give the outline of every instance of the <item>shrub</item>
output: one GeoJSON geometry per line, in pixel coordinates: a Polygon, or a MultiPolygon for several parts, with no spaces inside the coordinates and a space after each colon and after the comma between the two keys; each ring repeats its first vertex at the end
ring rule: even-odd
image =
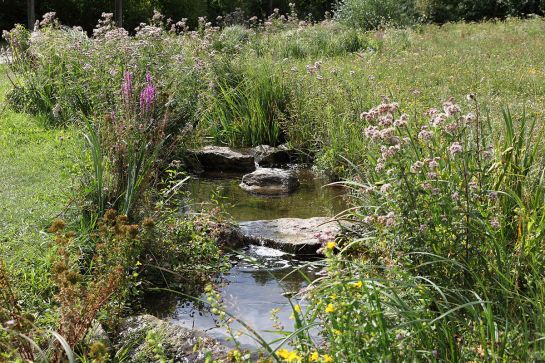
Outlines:
{"type": "Polygon", "coordinates": [[[463,20],[476,21],[484,19],[503,18],[509,16],[521,16],[531,14],[541,14],[544,10],[543,5],[540,1],[514,0],[503,1],[499,0],[483,1],[472,1],[466,0],[462,1],[444,0],[418,0],[417,4],[418,9],[427,20],[440,23],[463,20]]]}
{"type": "MultiPolygon", "coordinates": [[[[539,267],[544,255],[538,236],[543,233],[542,208],[544,195],[540,190],[543,180],[542,164],[537,155],[538,143],[543,131],[535,133],[535,122],[524,116],[518,120],[519,129],[515,130],[513,118],[507,110],[504,114],[502,136],[491,137],[492,127],[489,120],[481,113],[474,95],[468,95],[471,112],[462,115],[460,106],[450,100],[443,104],[443,110],[431,109],[426,113],[431,121],[423,122],[403,114],[395,117],[399,105],[386,102],[360,115],[366,125],[365,136],[372,147],[368,153],[368,166],[358,174],[358,181],[349,183],[356,192],[358,209],[354,215],[361,224],[364,238],[349,247],[358,250],[376,263],[389,266],[407,266],[415,275],[429,278],[438,286],[447,286],[461,307],[472,301],[464,291],[470,290],[478,300],[502,302],[488,307],[481,312],[486,316],[471,324],[489,326],[482,319],[490,319],[503,328],[501,335],[510,339],[492,340],[493,333],[479,337],[476,331],[462,334],[468,341],[472,336],[484,349],[483,357],[497,356],[516,357],[526,360],[529,354],[538,354],[542,349],[541,343],[531,341],[543,324],[541,303],[528,303],[540,300],[544,293],[542,284],[543,272],[539,267]],[[518,334],[522,334],[516,343],[510,340],[518,334]]],[[[441,354],[455,356],[467,354],[460,346],[453,351],[446,346],[441,354]]]]}

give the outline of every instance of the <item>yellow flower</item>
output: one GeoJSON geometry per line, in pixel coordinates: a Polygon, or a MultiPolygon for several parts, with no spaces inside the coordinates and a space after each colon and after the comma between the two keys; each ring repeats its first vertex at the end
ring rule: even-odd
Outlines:
{"type": "Polygon", "coordinates": [[[333,313],[335,310],[335,306],[334,308],[333,304],[329,303],[326,308],[325,311],[327,313],[333,313]]]}
{"type": "Polygon", "coordinates": [[[336,329],[334,330],[334,334],[339,335],[341,335],[342,332],[340,330],[336,329]]]}
{"type": "Polygon", "coordinates": [[[319,360],[319,356],[318,352],[314,351],[310,356],[310,362],[317,362],[319,360]]]}
{"type": "Polygon", "coordinates": [[[324,354],[322,358],[324,363],[331,363],[333,362],[333,358],[329,355],[328,354],[324,354]]]}
{"type": "Polygon", "coordinates": [[[294,351],[289,351],[285,349],[281,349],[277,351],[277,355],[285,361],[289,363],[299,362],[302,358],[294,351]]]}
{"type": "Polygon", "coordinates": [[[295,312],[300,313],[301,311],[301,309],[300,304],[299,306],[298,304],[294,306],[294,308],[295,312]]]}
{"type": "Polygon", "coordinates": [[[357,288],[361,288],[363,285],[362,281],[356,281],[358,282],[354,282],[353,285],[353,286],[357,288]]]}
{"type": "Polygon", "coordinates": [[[290,352],[286,349],[280,349],[277,351],[277,355],[281,358],[284,359],[288,356],[290,352]]]}
{"type": "Polygon", "coordinates": [[[329,250],[333,250],[334,249],[336,245],[334,241],[329,241],[331,242],[327,242],[326,248],[329,250]]]}
{"type": "Polygon", "coordinates": [[[335,300],[337,297],[338,296],[334,293],[329,296],[331,298],[329,299],[335,300]]]}
{"type": "Polygon", "coordinates": [[[291,320],[293,320],[295,317],[293,313],[292,313],[289,318],[291,320]]]}

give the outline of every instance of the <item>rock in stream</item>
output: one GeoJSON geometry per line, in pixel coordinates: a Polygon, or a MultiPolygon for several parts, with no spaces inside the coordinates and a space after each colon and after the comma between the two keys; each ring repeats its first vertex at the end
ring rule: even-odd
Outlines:
{"type": "Polygon", "coordinates": [[[213,146],[207,146],[202,149],[191,152],[191,156],[193,157],[192,164],[197,164],[199,165],[191,165],[195,169],[200,169],[207,172],[250,172],[256,170],[254,157],[251,152],[237,151],[227,147],[213,146]],[[198,163],[194,163],[195,159],[199,162],[198,163]]]}
{"type": "Polygon", "coordinates": [[[129,318],[122,324],[118,348],[124,347],[129,349],[127,356],[131,358],[127,362],[154,362],[158,361],[151,350],[146,341],[147,334],[151,331],[155,332],[159,339],[168,358],[175,362],[197,362],[224,361],[227,356],[228,348],[200,331],[186,328],[178,325],[173,324],[150,315],[142,315],[129,318]]]}
{"type": "Polygon", "coordinates": [[[273,147],[268,145],[261,145],[254,148],[255,158],[256,163],[261,167],[273,168],[277,168],[285,166],[288,164],[293,163],[297,160],[297,155],[295,151],[289,148],[285,145],[281,145],[277,147],[273,147]]]}
{"type": "Polygon", "coordinates": [[[326,217],[315,217],[310,219],[288,218],[284,218],[272,220],[263,220],[243,222],[240,223],[240,229],[245,238],[247,243],[256,244],[260,244],[292,253],[315,255],[320,247],[322,247],[322,240],[334,240],[336,236],[340,234],[342,229],[341,224],[326,217]]]}
{"type": "Polygon", "coordinates": [[[276,195],[289,193],[294,191],[299,186],[299,182],[296,175],[292,170],[288,170],[273,168],[261,168],[249,174],[244,175],[240,187],[245,190],[252,193],[268,195],[276,195]]]}

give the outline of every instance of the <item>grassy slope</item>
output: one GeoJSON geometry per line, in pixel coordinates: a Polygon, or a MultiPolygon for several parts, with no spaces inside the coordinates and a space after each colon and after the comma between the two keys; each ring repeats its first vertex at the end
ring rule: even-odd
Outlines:
{"type": "MultiPolygon", "coordinates": [[[[287,74],[307,92],[313,92],[307,98],[306,114],[315,115],[317,127],[307,126],[306,130],[296,133],[295,147],[311,139],[317,130],[325,129],[320,137],[326,152],[332,155],[341,155],[357,163],[361,154],[365,152],[367,142],[362,136],[361,124],[355,116],[380,102],[380,95],[392,95],[393,100],[400,102],[403,111],[413,116],[415,110],[423,110],[432,107],[441,107],[441,103],[452,96],[463,106],[465,112],[469,111],[464,97],[470,93],[475,93],[484,113],[489,110],[494,121],[500,120],[503,107],[510,107],[514,114],[520,114],[523,110],[539,117],[543,116],[543,106],[545,102],[545,49],[542,45],[545,40],[545,22],[542,18],[527,20],[513,19],[500,23],[488,22],[475,24],[459,23],[441,26],[426,25],[416,29],[392,29],[372,34],[381,41],[382,47],[378,51],[329,58],[325,57],[299,60],[288,60],[284,68],[288,71],[294,65],[298,72],[287,74]],[[323,63],[320,70],[321,80],[305,71],[305,65],[321,59],[323,63]]],[[[324,164],[327,169],[339,164],[339,159],[334,159],[324,164]]],[[[288,43],[279,41],[269,49],[289,47],[288,43]]]]}
{"type": "Polygon", "coordinates": [[[30,299],[24,303],[33,304],[42,303],[45,309],[46,302],[41,301],[40,294],[49,288],[47,255],[48,237],[42,232],[55,216],[62,212],[71,197],[71,189],[75,165],[74,161],[78,154],[79,138],[73,130],[57,129],[49,129],[43,126],[37,118],[7,110],[3,101],[10,84],[6,76],[6,66],[0,66],[0,131],[0,253],[7,261],[17,276],[17,284],[21,286],[30,299]]]}

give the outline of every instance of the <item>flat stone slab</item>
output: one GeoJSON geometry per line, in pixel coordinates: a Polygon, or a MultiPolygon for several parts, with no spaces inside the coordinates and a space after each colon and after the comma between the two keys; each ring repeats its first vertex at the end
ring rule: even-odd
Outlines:
{"type": "Polygon", "coordinates": [[[202,149],[193,151],[191,152],[192,156],[198,160],[198,164],[203,171],[210,172],[250,172],[256,170],[254,155],[250,152],[237,151],[228,147],[214,146],[207,146],[202,149]]]}
{"type": "Polygon", "coordinates": [[[326,217],[316,217],[308,219],[290,218],[284,218],[272,220],[263,220],[243,222],[240,223],[240,229],[248,244],[261,244],[265,246],[282,250],[290,253],[315,255],[322,246],[323,242],[334,240],[336,236],[340,234],[342,228],[340,224],[326,217]]]}
{"type": "Polygon", "coordinates": [[[275,168],[286,166],[287,164],[294,163],[297,159],[297,155],[295,150],[290,149],[285,145],[281,145],[277,147],[273,147],[268,145],[261,145],[254,148],[254,152],[255,158],[257,164],[262,167],[275,168]]]}
{"type": "Polygon", "coordinates": [[[261,168],[249,174],[244,175],[240,187],[248,192],[266,195],[276,195],[289,193],[294,191],[299,185],[299,181],[294,171],[274,168],[261,168]]]}

